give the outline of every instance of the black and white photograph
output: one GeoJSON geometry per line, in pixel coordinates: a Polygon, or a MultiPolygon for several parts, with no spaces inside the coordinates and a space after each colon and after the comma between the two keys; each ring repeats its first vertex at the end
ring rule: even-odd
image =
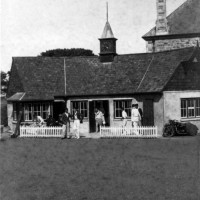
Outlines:
{"type": "Polygon", "coordinates": [[[200,200],[200,0],[13,0],[0,0],[0,31],[1,102],[0,160],[0,200],[200,200]]]}

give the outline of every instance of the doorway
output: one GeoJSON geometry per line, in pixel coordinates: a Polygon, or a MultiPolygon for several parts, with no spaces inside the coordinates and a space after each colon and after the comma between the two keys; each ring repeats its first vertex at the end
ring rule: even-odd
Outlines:
{"type": "Polygon", "coordinates": [[[53,118],[57,121],[59,118],[59,114],[65,113],[64,112],[66,107],[66,103],[64,101],[62,102],[54,102],[53,105],[53,118]]]}
{"type": "Polygon", "coordinates": [[[104,113],[105,121],[106,122],[105,126],[110,126],[110,120],[109,105],[109,101],[107,100],[96,100],[94,101],[89,101],[89,127],[90,133],[92,132],[96,132],[96,128],[95,113],[95,108],[97,108],[104,113]]]}
{"type": "Polygon", "coordinates": [[[153,103],[153,99],[146,99],[144,100],[143,109],[143,125],[146,126],[154,126],[154,114],[153,103]]]}

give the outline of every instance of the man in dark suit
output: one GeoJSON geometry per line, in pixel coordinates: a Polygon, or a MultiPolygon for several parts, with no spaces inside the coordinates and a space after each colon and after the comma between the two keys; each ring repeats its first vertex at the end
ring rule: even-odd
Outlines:
{"type": "Polygon", "coordinates": [[[46,125],[49,127],[51,126],[55,126],[55,122],[56,124],[55,120],[52,115],[48,115],[50,116],[44,121],[46,121],[46,125]]]}
{"type": "Polygon", "coordinates": [[[66,108],[64,113],[62,115],[62,124],[63,122],[62,130],[62,134],[61,138],[63,139],[67,137],[67,138],[71,138],[69,137],[70,127],[70,118],[71,116],[69,112],[68,113],[68,108],[66,108]]]}
{"type": "Polygon", "coordinates": [[[143,124],[143,113],[142,109],[137,105],[139,104],[136,104],[136,108],[137,108],[139,112],[141,117],[139,121],[139,126],[142,126],[143,124]]]}

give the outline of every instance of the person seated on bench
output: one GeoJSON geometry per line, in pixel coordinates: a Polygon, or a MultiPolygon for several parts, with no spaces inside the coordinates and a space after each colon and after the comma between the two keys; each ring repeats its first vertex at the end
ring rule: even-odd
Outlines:
{"type": "Polygon", "coordinates": [[[35,122],[36,120],[36,125],[40,127],[44,125],[44,120],[40,115],[36,115],[35,113],[34,118],[35,122]]]}

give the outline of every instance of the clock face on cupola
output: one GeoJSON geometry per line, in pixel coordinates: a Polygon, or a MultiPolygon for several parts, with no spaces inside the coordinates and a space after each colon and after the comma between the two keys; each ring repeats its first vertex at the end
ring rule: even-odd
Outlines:
{"type": "Polygon", "coordinates": [[[110,53],[114,51],[113,41],[108,39],[106,40],[102,40],[101,45],[101,52],[103,53],[107,53],[105,52],[109,53],[110,51],[110,53]]]}
{"type": "Polygon", "coordinates": [[[110,25],[108,21],[108,7],[107,10],[107,21],[104,28],[101,38],[99,39],[100,41],[100,61],[103,62],[112,62],[117,54],[116,53],[116,40],[117,40],[114,36],[110,25]]]}

